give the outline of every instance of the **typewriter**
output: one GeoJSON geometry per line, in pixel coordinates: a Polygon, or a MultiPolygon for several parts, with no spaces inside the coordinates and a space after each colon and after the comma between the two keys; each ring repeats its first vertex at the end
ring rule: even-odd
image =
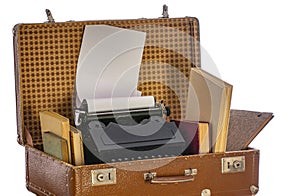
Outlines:
{"type": "Polygon", "coordinates": [[[145,159],[158,158],[181,155],[187,146],[183,137],[174,122],[167,122],[164,117],[169,115],[170,112],[168,108],[164,106],[163,102],[157,103],[150,107],[131,107],[123,109],[106,110],[102,108],[98,111],[97,108],[92,108],[93,102],[84,99],[81,104],[80,107],[75,109],[75,125],[81,130],[83,139],[84,149],[85,163],[88,164],[107,163],[145,159]]]}

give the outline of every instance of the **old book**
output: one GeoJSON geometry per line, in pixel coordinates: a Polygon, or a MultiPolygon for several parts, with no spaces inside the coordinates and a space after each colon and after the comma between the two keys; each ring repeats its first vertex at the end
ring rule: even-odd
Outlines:
{"type": "Polygon", "coordinates": [[[49,132],[44,132],[43,135],[43,142],[44,152],[45,152],[63,161],[68,162],[69,162],[68,147],[67,140],[64,139],[58,136],[53,133],[49,132]]]}
{"type": "Polygon", "coordinates": [[[207,72],[199,68],[192,68],[190,75],[190,83],[188,91],[186,114],[185,119],[187,120],[205,122],[209,122],[212,138],[212,152],[226,152],[226,146],[230,113],[230,108],[232,92],[232,85],[229,84],[207,72]]]}
{"type": "MultiPolygon", "coordinates": [[[[44,136],[46,132],[50,132],[63,139],[66,140],[66,143],[68,151],[68,160],[71,161],[71,157],[70,138],[70,128],[69,119],[57,113],[50,111],[43,111],[39,113],[40,117],[41,130],[42,134],[43,145],[44,145],[44,136]]],[[[45,146],[42,147],[46,148],[45,147],[45,146]]]]}
{"type": "Polygon", "coordinates": [[[72,126],[71,127],[70,133],[71,139],[71,148],[72,164],[77,166],[78,165],[84,165],[84,152],[83,147],[82,136],[81,131],[76,128],[72,126]]]}
{"type": "Polygon", "coordinates": [[[186,148],[183,154],[188,155],[188,154],[209,153],[210,149],[210,141],[209,124],[204,122],[184,121],[180,121],[174,120],[177,126],[185,140],[186,144],[186,148]]]}
{"type": "Polygon", "coordinates": [[[209,153],[210,151],[210,137],[209,128],[209,124],[207,123],[200,122],[199,124],[198,122],[198,126],[199,140],[200,141],[199,148],[200,148],[199,153],[209,153]]]}

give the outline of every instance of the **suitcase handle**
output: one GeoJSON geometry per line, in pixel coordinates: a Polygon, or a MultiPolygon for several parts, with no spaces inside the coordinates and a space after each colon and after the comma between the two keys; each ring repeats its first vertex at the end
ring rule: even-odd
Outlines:
{"type": "Polygon", "coordinates": [[[152,184],[168,184],[179,183],[190,182],[194,181],[194,177],[197,173],[197,169],[188,169],[184,171],[184,175],[180,176],[162,176],[158,177],[156,173],[157,172],[154,172],[144,173],[144,179],[145,181],[149,181],[152,184]]]}
{"type": "Polygon", "coordinates": [[[167,184],[178,183],[189,182],[194,181],[194,176],[172,176],[168,177],[153,177],[150,181],[150,183],[155,184],[167,184]]]}

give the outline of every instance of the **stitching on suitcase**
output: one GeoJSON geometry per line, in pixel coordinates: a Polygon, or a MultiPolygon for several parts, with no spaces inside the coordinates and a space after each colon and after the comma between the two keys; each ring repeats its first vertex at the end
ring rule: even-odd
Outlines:
{"type": "Polygon", "coordinates": [[[66,184],[67,192],[68,194],[66,195],[70,195],[70,188],[71,183],[70,179],[71,181],[72,171],[71,173],[72,169],[69,167],[65,167],[67,168],[66,173],[66,184]]]}
{"type": "Polygon", "coordinates": [[[27,185],[39,191],[48,195],[55,195],[55,194],[37,185],[31,182],[30,181],[27,185]]]}
{"type": "MultiPolygon", "coordinates": [[[[72,27],[75,25],[88,23],[89,24],[98,24],[99,21],[104,22],[102,23],[119,24],[127,24],[130,26],[141,23],[144,24],[149,24],[153,23],[154,25],[154,22],[151,22],[151,20],[155,21],[155,25],[156,24],[177,24],[179,20],[180,21],[188,21],[189,23],[189,18],[179,18],[163,19],[159,20],[159,18],[154,18],[152,19],[148,19],[148,22],[144,22],[145,19],[132,19],[116,20],[95,20],[77,21],[73,21],[69,23],[59,22],[52,23],[51,25],[56,26],[72,27]],[[131,23],[134,21],[135,21],[135,23],[131,23]],[[168,22],[165,21],[168,20],[168,22]]],[[[35,29],[39,28],[40,25],[47,26],[50,24],[48,23],[40,23],[30,24],[24,23],[24,25],[32,25],[32,28],[36,28],[35,29]]]]}
{"type": "Polygon", "coordinates": [[[25,149],[25,162],[26,174],[26,182],[29,182],[29,174],[28,169],[29,171],[28,166],[28,160],[29,162],[28,155],[29,157],[28,152],[28,147],[26,145],[25,148],[26,149],[27,149],[26,151],[25,149]]]}
{"type": "MultiPolygon", "coordinates": [[[[81,171],[83,170],[79,169],[81,170],[74,170],[75,176],[74,175],[75,184],[74,182],[75,186],[76,187],[77,186],[77,182],[76,179],[82,179],[81,176],[82,176],[82,172],[81,171]]],[[[76,193],[79,193],[77,194],[82,195],[82,180],[79,180],[79,184],[80,188],[76,188],[76,189],[76,193]],[[80,192],[77,192],[78,191],[80,190],[80,192]]]]}
{"type": "Polygon", "coordinates": [[[256,157],[256,153],[253,153],[252,157],[253,155],[252,160],[252,183],[254,183],[254,180],[257,179],[258,179],[258,177],[255,171],[256,166],[255,168],[256,160],[258,157],[257,155],[256,157]]]}
{"type": "MultiPolygon", "coordinates": [[[[16,86],[15,91],[16,89],[16,95],[17,103],[16,108],[17,106],[17,127],[18,141],[21,145],[25,145],[24,138],[23,139],[24,133],[22,125],[23,120],[22,117],[21,104],[22,96],[20,92],[21,92],[21,88],[20,86],[16,86]]],[[[18,84],[20,83],[20,72],[19,67],[20,69],[20,63],[19,56],[17,55],[19,52],[18,32],[20,26],[18,25],[16,25],[13,30],[14,38],[13,36],[14,48],[14,58],[15,68],[14,66],[15,72],[15,83],[18,84]]]]}

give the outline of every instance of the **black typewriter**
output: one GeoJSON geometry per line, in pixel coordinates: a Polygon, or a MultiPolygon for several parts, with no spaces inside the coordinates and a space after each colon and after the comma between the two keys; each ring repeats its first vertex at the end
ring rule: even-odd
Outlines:
{"type": "Polygon", "coordinates": [[[98,112],[94,110],[89,112],[88,102],[84,99],[81,106],[75,110],[75,125],[81,130],[83,139],[85,159],[86,164],[106,163],[137,160],[175,156],[181,155],[187,146],[185,141],[174,122],[167,122],[164,118],[165,115],[169,115],[170,111],[161,103],[156,103],[154,107],[144,108],[139,108],[98,112]]]}

